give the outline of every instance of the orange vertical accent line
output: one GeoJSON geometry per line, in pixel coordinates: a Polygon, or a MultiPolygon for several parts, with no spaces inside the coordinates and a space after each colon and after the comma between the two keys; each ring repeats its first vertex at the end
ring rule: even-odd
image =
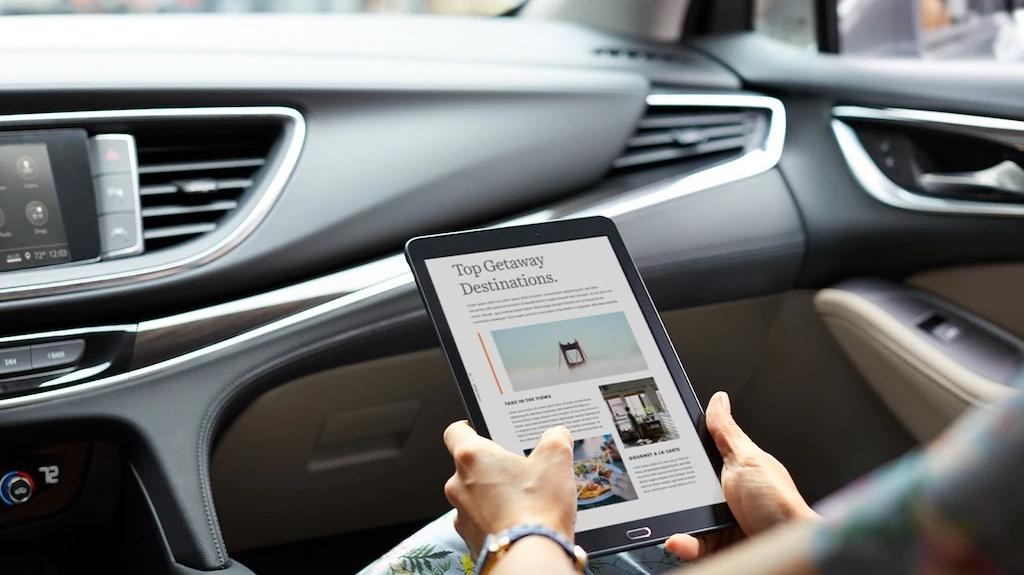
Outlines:
{"type": "Polygon", "coordinates": [[[499,394],[503,394],[503,390],[497,376],[492,362],[486,347],[483,341],[482,336],[479,331],[478,333],[477,331],[478,339],[485,355],[493,377],[499,391],[499,394]]]}

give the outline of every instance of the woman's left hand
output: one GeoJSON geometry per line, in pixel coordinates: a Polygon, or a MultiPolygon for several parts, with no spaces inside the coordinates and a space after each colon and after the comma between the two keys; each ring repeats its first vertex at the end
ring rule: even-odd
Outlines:
{"type": "Polygon", "coordinates": [[[478,553],[486,536],[522,524],[540,524],[556,530],[569,539],[573,539],[576,514],[576,492],[573,467],[572,437],[564,426],[547,430],[529,457],[513,454],[489,440],[479,436],[464,420],[448,426],[444,434],[444,441],[454,459],[456,471],[445,485],[445,495],[457,511],[455,528],[468,545],[473,556],[478,553]]]}
{"type": "Polygon", "coordinates": [[[819,518],[800,495],[790,474],[778,460],[760,448],[746,435],[733,418],[728,394],[719,391],[711,398],[706,411],[707,428],[723,458],[721,481],[726,501],[738,524],[737,528],[694,536],[683,534],[672,535],[666,543],[666,549],[682,559],[690,562],[721,549],[747,536],[754,536],[782,523],[798,520],[814,520],[819,518]]]}

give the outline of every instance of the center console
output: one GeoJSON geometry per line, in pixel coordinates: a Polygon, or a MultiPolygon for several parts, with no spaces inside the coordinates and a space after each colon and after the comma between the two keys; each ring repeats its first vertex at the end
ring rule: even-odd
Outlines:
{"type": "Polygon", "coordinates": [[[60,129],[4,133],[0,138],[0,272],[90,261],[140,253],[143,249],[137,165],[133,137],[125,134],[103,134],[89,137],[83,129],[60,129]]]}

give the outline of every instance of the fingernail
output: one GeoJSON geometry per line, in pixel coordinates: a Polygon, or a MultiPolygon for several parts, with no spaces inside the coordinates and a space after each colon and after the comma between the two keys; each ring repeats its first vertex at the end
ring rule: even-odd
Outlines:
{"type": "Polygon", "coordinates": [[[728,393],[724,391],[719,391],[716,395],[718,396],[718,400],[726,412],[731,414],[731,404],[728,393]]]}

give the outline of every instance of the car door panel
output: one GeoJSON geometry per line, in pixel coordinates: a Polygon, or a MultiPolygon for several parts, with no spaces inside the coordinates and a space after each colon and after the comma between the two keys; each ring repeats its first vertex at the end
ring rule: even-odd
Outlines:
{"type": "Polygon", "coordinates": [[[821,287],[844,278],[859,275],[879,275],[898,279],[917,271],[971,262],[1018,260],[1024,257],[1020,219],[1012,218],[928,214],[893,208],[871,198],[852,175],[831,130],[832,110],[837,105],[912,108],[1011,118],[1020,117],[1021,86],[1014,71],[1007,66],[945,63],[940,67],[926,62],[852,58],[803,52],[752,32],[695,43],[735,70],[752,86],[781,94],[791,120],[780,168],[795,197],[805,224],[809,244],[800,280],[801,286],[821,287]]]}
{"type": "Polygon", "coordinates": [[[955,419],[972,407],[982,406],[1010,396],[1024,377],[1024,346],[1018,338],[967,312],[940,300],[901,286],[884,282],[850,280],[818,292],[814,303],[833,334],[867,381],[908,429],[922,442],[932,440],[955,419]]]}
{"type": "Polygon", "coordinates": [[[907,284],[932,294],[969,311],[1024,339],[1024,306],[1021,299],[1024,292],[1024,263],[1003,263],[956,266],[924,271],[906,278],[907,284]]]}
{"type": "MultiPolygon", "coordinates": [[[[919,442],[932,438],[967,408],[997,400],[1011,393],[1018,376],[1018,339],[996,326],[1019,328],[1019,313],[1013,308],[1016,263],[1024,258],[1024,223],[1014,205],[967,197],[962,204],[919,191],[900,190],[911,202],[887,202],[867,187],[886,167],[874,172],[878,159],[873,157],[851,158],[849,144],[866,145],[869,130],[883,127],[899,139],[901,131],[942,142],[940,132],[920,135],[923,128],[947,129],[953,149],[932,150],[956,159],[956,150],[981,157],[986,135],[961,123],[1004,126],[1024,114],[1020,106],[1021,86],[1014,68],[996,63],[968,63],[861,58],[801,52],[757,34],[741,34],[696,43],[739,73],[751,85],[781,94],[791,118],[780,168],[792,190],[806,227],[807,249],[798,285],[822,290],[815,298],[816,308],[859,372],[919,442]],[[890,285],[889,291],[926,301],[986,341],[971,353],[988,358],[958,356],[954,349],[939,350],[918,325],[929,317],[895,318],[901,314],[874,302],[856,287],[890,285]],[[852,130],[846,126],[846,109],[884,118],[893,107],[905,122],[862,124],[852,130]],[[919,287],[941,297],[936,299],[892,285],[863,281],[829,285],[856,277],[878,277],[919,287]],[[979,311],[991,324],[955,305],[979,311]],[[987,371],[982,365],[986,360],[1000,364],[987,371]],[[951,116],[931,112],[954,112],[975,116],[951,116]],[[843,132],[832,129],[838,117],[843,132]],[[916,122],[917,116],[937,123],[916,122]],[[930,209],[942,203],[943,211],[930,209]]],[[[1016,141],[1012,132],[998,129],[992,136],[1016,141]]]]}

